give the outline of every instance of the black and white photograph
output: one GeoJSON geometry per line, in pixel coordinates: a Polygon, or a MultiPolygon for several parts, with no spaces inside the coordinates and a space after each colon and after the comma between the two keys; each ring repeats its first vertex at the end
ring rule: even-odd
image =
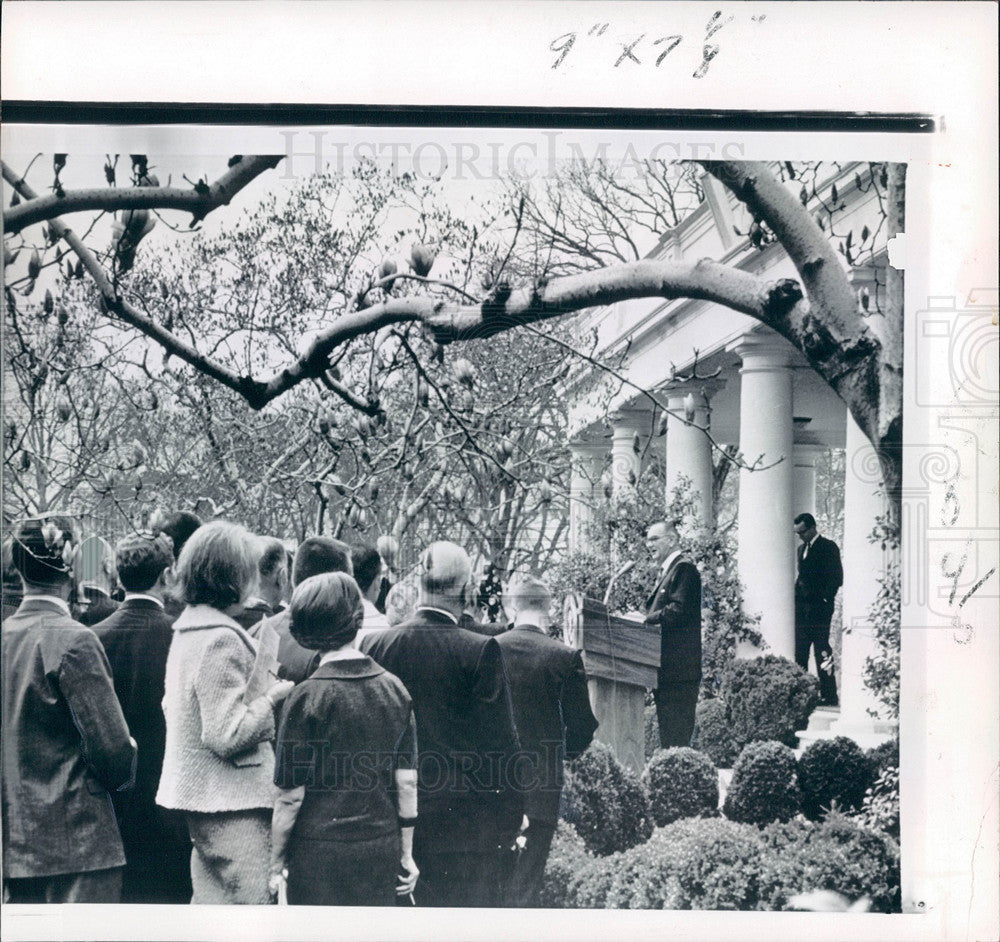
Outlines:
{"type": "MultiPolygon", "coordinates": [[[[253,92],[226,108],[126,93],[120,106],[85,94],[79,115],[48,98],[19,96],[4,122],[2,795],[3,907],[19,938],[68,937],[51,904],[92,904],[77,931],[132,938],[320,937],[335,905],[355,938],[458,938],[600,937],[629,930],[640,938],[982,938],[996,915],[996,777],[983,764],[996,750],[996,535],[997,289],[966,259],[963,291],[933,284],[931,259],[956,253],[952,231],[934,224],[948,149],[940,114],[910,109],[786,116],[548,107],[406,108],[386,93],[349,106],[307,100],[253,114],[253,92]],[[947,796],[964,823],[949,846],[947,796]]],[[[585,68],[665,70],[697,48],[685,80],[698,83],[724,60],[727,25],[761,31],[774,4],[708,12],[700,35],[627,29],[628,17],[540,3],[539,64],[552,81],[585,68]]],[[[319,4],[331,18],[372,4],[319,4]]]]}

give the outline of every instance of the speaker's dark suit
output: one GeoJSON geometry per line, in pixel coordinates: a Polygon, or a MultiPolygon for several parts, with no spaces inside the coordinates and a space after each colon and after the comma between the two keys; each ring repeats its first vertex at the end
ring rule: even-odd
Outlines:
{"type": "Polygon", "coordinates": [[[129,903],[189,903],[192,895],[190,872],[191,847],[184,816],[154,803],[163,763],[166,729],[162,708],[166,662],[173,632],[169,616],[151,599],[127,598],[114,613],[93,628],[106,651],[112,672],[115,690],[131,733],[139,746],[135,789],[112,796],[127,859],[123,882],[122,901],[129,903]]]}
{"type": "Polygon", "coordinates": [[[689,746],[694,728],[696,707],[702,672],[701,657],[701,578],[695,565],[677,555],[666,571],[662,572],[647,602],[646,624],[659,626],[661,637],[661,656],[657,688],[654,692],[661,745],[664,749],[675,746],[689,746]]]}
{"type": "Polygon", "coordinates": [[[817,535],[807,550],[804,543],[797,550],[798,570],[795,588],[795,661],[804,669],[808,669],[810,647],[814,648],[822,700],[829,704],[837,704],[837,688],[834,673],[823,669],[823,661],[832,657],[829,636],[836,594],[843,583],[843,572],[839,550],[835,542],[817,535]]]}
{"type": "Polygon", "coordinates": [[[118,902],[125,858],[109,794],[132,785],[136,751],[115,693],[106,654],[93,632],[68,616],[56,603],[28,596],[2,626],[2,748],[3,874],[13,902],[118,902]]]}
{"type": "Polygon", "coordinates": [[[500,647],[496,639],[477,635],[459,627],[444,613],[422,608],[410,620],[395,628],[367,635],[360,643],[361,649],[404,683],[411,697],[417,726],[418,762],[418,821],[414,836],[414,857],[422,873],[415,894],[418,904],[434,906],[498,906],[503,859],[517,834],[521,819],[520,795],[515,791],[519,745],[500,647]]]}
{"type": "Polygon", "coordinates": [[[522,749],[528,758],[527,777],[522,783],[523,812],[529,820],[525,846],[518,859],[506,894],[508,905],[522,907],[537,906],[545,866],[558,818],[560,795],[564,779],[563,760],[576,758],[589,746],[598,724],[590,705],[582,653],[550,637],[534,626],[519,625],[498,636],[510,685],[515,720],[522,749]]]}

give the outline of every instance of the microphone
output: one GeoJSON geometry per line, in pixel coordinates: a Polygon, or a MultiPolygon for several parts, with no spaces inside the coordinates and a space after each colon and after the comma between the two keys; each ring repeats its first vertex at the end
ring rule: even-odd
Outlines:
{"type": "Polygon", "coordinates": [[[619,578],[625,575],[632,570],[636,566],[636,562],[632,560],[620,567],[612,576],[608,584],[603,600],[603,604],[607,607],[611,593],[615,585],[619,578]]]}

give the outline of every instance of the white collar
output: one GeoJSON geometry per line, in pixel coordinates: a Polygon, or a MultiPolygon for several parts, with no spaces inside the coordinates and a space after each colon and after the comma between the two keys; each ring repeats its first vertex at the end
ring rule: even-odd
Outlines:
{"type": "Polygon", "coordinates": [[[126,592],[124,601],[137,600],[146,600],[154,602],[161,610],[164,609],[163,601],[155,596],[149,594],[138,592],[126,592]]]}
{"type": "Polygon", "coordinates": [[[55,596],[43,594],[37,595],[25,595],[22,600],[23,602],[42,601],[56,605],[62,612],[68,616],[72,617],[68,603],[61,598],[55,596]]]}
{"type": "Polygon", "coordinates": [[[366,655],[352,646],[353,645],[350,645],[331,651],[326,652],[321,658],[318,666],[334,661],[343,660],[354,660],[366,657],[366,655]]]}
{"type": "Polygon", "coordinates": [[[367,616],[382,615],[379,611],[375,604],[365,597],[362,597],[362,603],[364,614],[367,616]]]}
{"type": "Polygon", "coordinates": [[[661,573],[666,574],[670,569],[678,558],[682,555],[681,551],[678,549],[667,556],[661,565],[661,573]]]}
{"type": "Polygon", "coordinates": [[[446,610],[427,605],[417,605],[417,611],[429,611],[444,615],[455,624],[459,624],[458,618],[452,613],[446,610]]]}

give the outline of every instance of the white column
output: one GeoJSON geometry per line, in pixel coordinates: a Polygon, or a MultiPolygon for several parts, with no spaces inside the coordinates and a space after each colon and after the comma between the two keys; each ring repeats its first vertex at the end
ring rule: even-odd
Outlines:
{"type": "Polygon", "coordinates": [[[668,507],[681,477],[691,480],[693,491],[697,492],[699,514],[703,527],[710,528],[714,525],[713,482],[713,466],[711,445],[705,433],[710,427],[710,398],[723,385],[717,381],[703,381],[683,384],[667,390],[667,403],[668,407],[665,468],[666,490],[666,503],[668,507]],[[686,424],[686,402],[691,411],[691,425],[686,424]]]}
{"type": "Polygon", "coordinates": [[[791,345],[776,336],[748,334],[732,347],[743,362],[741,371],[740,446],[744,462],[751,465],[758,461],[764,470],[740,469],[738,554],[740,575],[744,585],[744,606],[748,612],[761,614],[760,628],[771,653],[794,659],[794,587],[795,559],[793,539],[793,438],[791,345]]]}
{"type": "Polygon", "coordinates": [[[603,444],[581,441],[571,443],[570,516],[570,527],[569,546],[571,551],[585,552],[592,547],[591,529],[594,521],[594,503],[604,496],[600,493],[603,464],[607,449],[603,444]]]}
{"type": "Polygon", "coordinates": [[[612,493],[619,496],[635,489],[641,470],[641,448],[645,438],[649,435],[651,424],[651,413],[636,409],[622,409],[609,416],[612,426],[611,478],[612,486],[612,493]]]}
{"type": "Polygon", "coordinates": [[[848,412],[846,431],[844,517],[844,545],[841,549],[845,575],[842,602],[844,632],[842,637],[841,672],[839,679],[840,718],[830,727],[831,734],[848,736],[864,747],[871,747],[888,738],[890,727],[873,719],[867,710],[878,710],[879,704],[863,682],[865,660],[877,651],[868,612],[878,593],[880,577],[885,573],[889,557],[879,543],[871,543],[868,538],[876,523],[876,517],[885,512],[885,502],[879,491],[882,484],[879,461],[875,450],[848,412]]]}
{"type": "Polygon", "coordinates": [[[796,443],[793,447],[793,516],[806,512],[816,516],[816,459],[819,445],[796,443]]]}

